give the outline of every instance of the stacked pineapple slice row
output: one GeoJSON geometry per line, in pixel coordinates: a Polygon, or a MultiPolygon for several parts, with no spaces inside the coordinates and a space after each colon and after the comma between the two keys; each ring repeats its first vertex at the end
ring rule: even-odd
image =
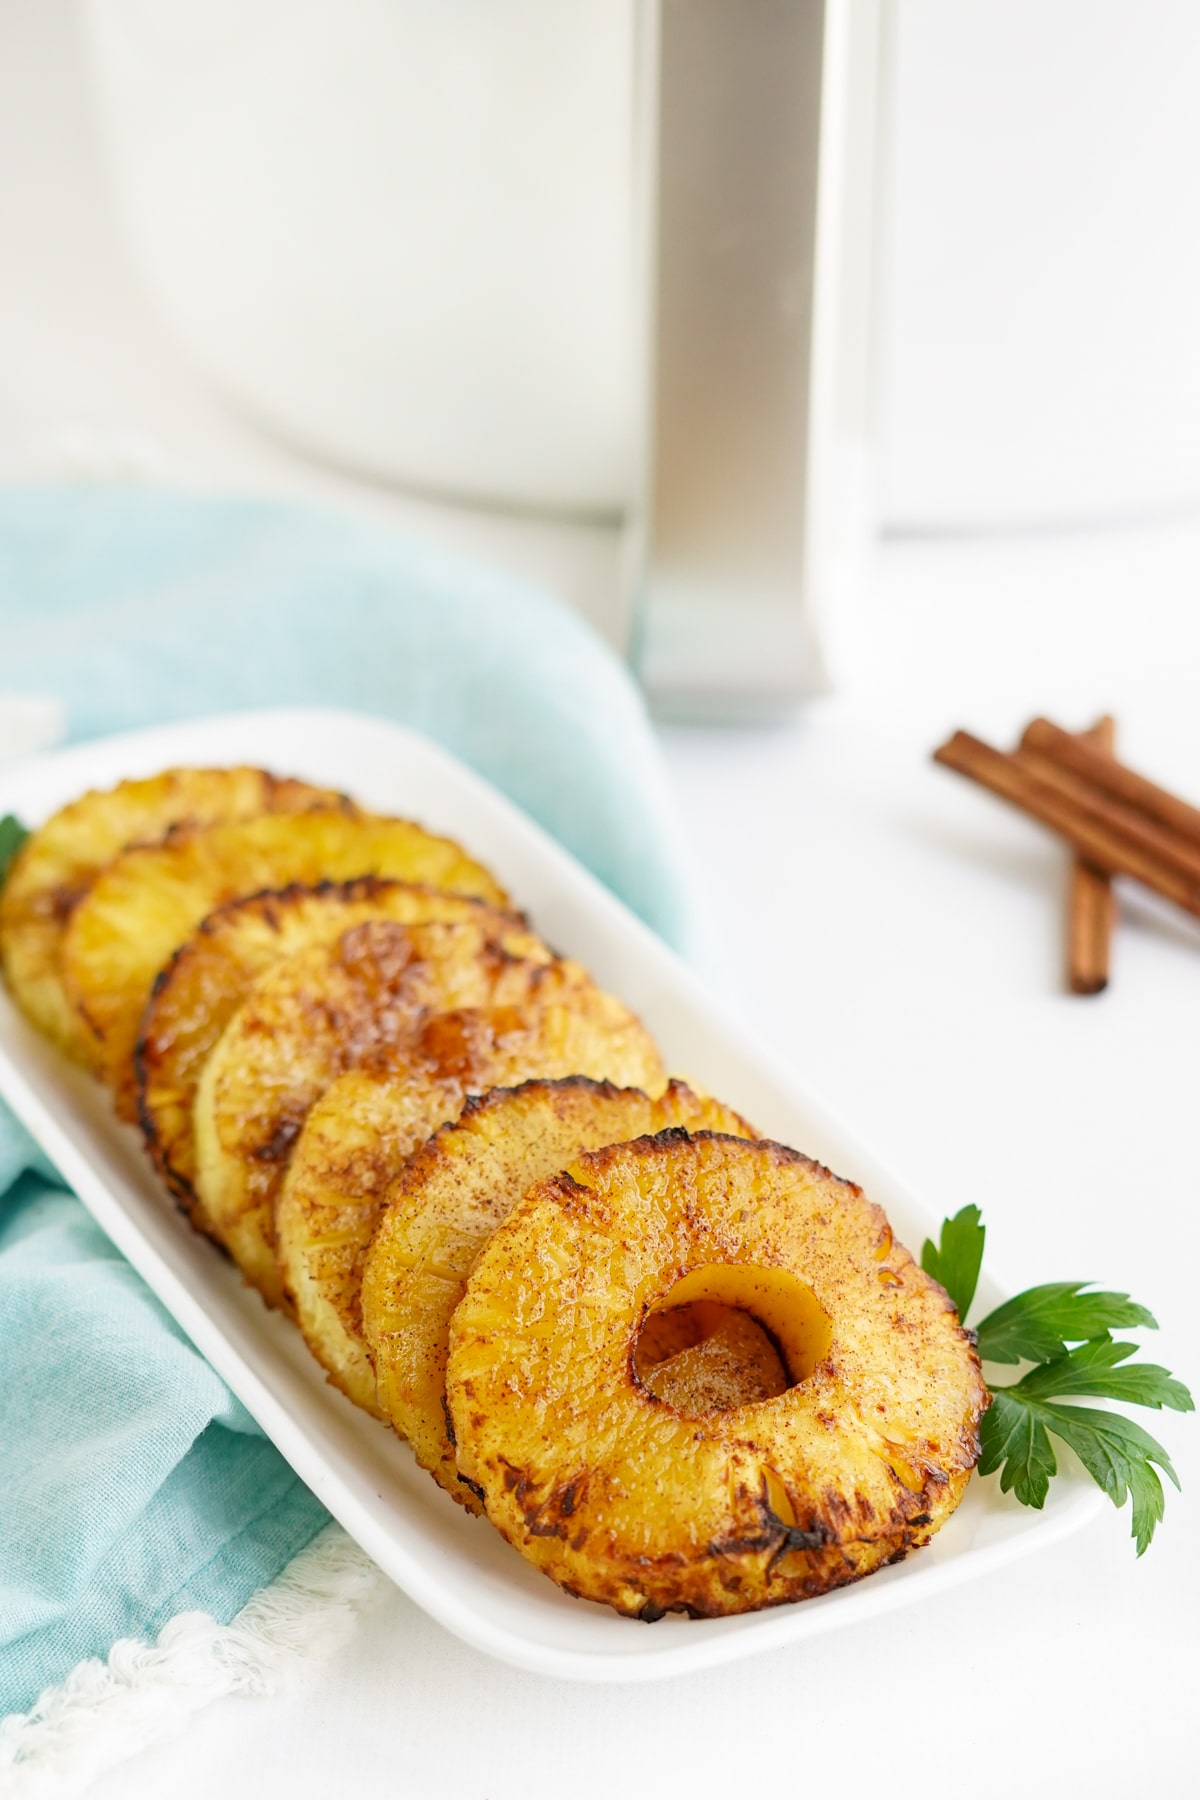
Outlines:
{"type": "Polygon", "coordinates": [[[0,895],[0,959],[11,994],[34,1024],[109,1085],[119,1116],[139,1123],[153,1164],[192,1225],[221,1243],[265,1301],[292,1316],[334,1385],[409,1440],[418,1461],[467,1512],[485,1514],[521,1553],[566,1590],[649,1620],[671,1610],[711,1617],[807,1597],[856,1579],[929,1539],[956,1506],[976,1458],[985,1391],[974,1350],[942,1289],[920,1270],[861,1192],[795,1152],[762,1141],[745,1119],[668,1075],[650,1035],[624,1004],[540,940],[490,873],[452,841],[303,782],[240,769],[180,769],[83,796],[25,841],[0,895]]]}

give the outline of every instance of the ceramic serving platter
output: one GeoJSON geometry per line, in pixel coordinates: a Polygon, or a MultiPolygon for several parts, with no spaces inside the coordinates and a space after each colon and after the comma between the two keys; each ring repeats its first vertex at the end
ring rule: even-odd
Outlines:
{"type": "MultiPolygon", "coordinates": [[[[415,1464],[406,1445],[328,1386],[294,1329],[264,1306],[212,1244],[192,1232],[158,1185],[135,1132],[115,1122],[106,1095],[37,1035],[0,991],[0,1091],[103,1227],[329,1510],[400,1587],[444,1626],[477,1648],[534,1672],[594,1681],[641,1680],[710,1667],[849,1626],[990,1571],[1081,1526],[1104,1501],[1096,1488],[1069,1473],[1053,1484],[1044,1512],[1029,1511],[1001,1495],[996,1480],[972,1480],[960,1509],[929,1547],[862,1582],[809,1602],[729,1620],[694,1621],[672,1615],[650,1626],[566,1596],[513,1552],[490,1526],[458,1509],[415,1464]]],[[[694,1079],[754,1120],[766,1134],[797,1147],[858,1182],[887,1210],[898,1236],[915,1250],[937,1222],[878,1165],[870,1150],[759,1048],[670,951],[584,869],[500,794],[427,740],[382,721],[341,712],[308,709],[244,713],[100,740],[0,772],[0,808],[33,825],[84,790],[177,765],[258,764],[344,789],[368,806],[408,816],[457,839],[490,866],[552,946],[577,957],[642,1016],[674,1071],[694,1079]]]]}

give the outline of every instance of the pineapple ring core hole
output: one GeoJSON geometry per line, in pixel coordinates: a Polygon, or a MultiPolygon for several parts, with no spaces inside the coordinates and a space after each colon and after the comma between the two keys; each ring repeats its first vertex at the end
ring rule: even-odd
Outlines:
{"type": "Polygon", "coordinates": [[[633,1348],[633,1369],[639,1384],[657,1399],[686,1414],[728,1409],[771,1399],[806,1380],[829,1352],[833,1334],[832,1322],[810,1288],[787,1270],[735,1264],[702,1266],[685,1273],[647,1313],[633,1348]]]}

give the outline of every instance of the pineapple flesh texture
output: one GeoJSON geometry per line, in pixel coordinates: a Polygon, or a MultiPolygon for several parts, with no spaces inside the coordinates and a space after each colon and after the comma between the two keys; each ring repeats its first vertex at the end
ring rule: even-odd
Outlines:
{"type": "Polygon", "coordinates": [[[332,791],[249,767],[221,769],[176,768],[150,778],[124,781],[111,790],[92,791],[57,812],[24,843],[10,870],[0,898],[0,954],[7,983],[27,1018],[74,1060],[88,1062],[88,1041],[64,988],[61,971],[62,944],[69,918],[106,864],[131,845],[158,843],[174,828],[246,820],[262,814],[288,814],[348,804],[332,791]]]}
{"type": "MultiPolygon", "coordinates": [[[[530,1012],[526,1027],[493,1042],[477,1032],[470,1076],[442,1074],[440,1064],[395,1076],[353,1071],[339,1078],[310,1111],[291,1159],[275,1210],[277,1253],[287,1293],[307,1342],[336,1385],[361,1406],[380,1414],[375,1379],[363,1327],[361,1295],[364,1264],[395,1180],[405,1168],[406,1159],[440,1127],[460,1117],[467,1094],[499,1088],[537,1076],[557,1078],[580,1071],[585,1090],[596,1085],[585,1077],[643,1081],[656,1092],[664,1080],[657,1053],[639,1027],[605,995],[587,984],[569,1008],[556,1004],[530,1012]]],[[[714,1109],[706,1124],[735,1119],[726,1109],[714,1109]]],[[[440,1383],[436,1395],[439,1431],[442,1427],[440,1383]]],[[[652,1105],[638,1092],[643,1109],[652,1105]]]]}
{"type": "Polygon", "coordinates": [[[308,1345],[335,1385],[357,1405],[381,1418],[374,1376],[360,1328],[358,1302],[362,1262],[396,1176],[412,1149],[460,1112],[463,1091],[458,1080],[441,1080],[434,1071],[418,1071],[408,1078],[353,1069],[337,1078],[310,1110],[293,1153],[275,1208],[276,1255],[287,1299],[308,1345]]]}
{"type": "Polygon", "coordinates": [[[445,922],[474,923],[502,937],[510,953],[536,957],[547,954],[519,920],[472,899],[397,882],[368,878],[355,882],[308,887],[294,886],[232,902],[211,915],[177,952],[158,979],[143,1019],[136,1057],[139,1119],[155,1166],[198,1228],[207,1228],[194,1191],[195,1154],[192,1121],[196,1091],[202,1070],[224,1029],[261,974],[309,944],[331,942],[352,927],[373,918],[409,923],[445,922]]]}
{"type": "Polygon", "coordinates": [[[532,1188],[481,1252],[452,1320],[446,1390],[460,1473],[481,1492],[488,1515],[519,1551],[568,1591],[650,1620],[673,1608],[712,1617],[809,1597],[858,1579],[926,1542],[956,1507],[978,1455],[978,1422],[988,1399],[977,1357],[944,1292],[896,1241],[882,1211],[819,1165],[779,1145],[669,1132],[578,1158],[566,1171],[532,1188]],[[754,1403],[690,1414],[655,1396],[637,1375],[634,1352],[644,1317],[665,1301],[681,1304],[704,1298],[735,1306],[766,1323],[785,1354],[791,1382],[785,1393],[754,1403]]]}
{"type": "Polygon", "coordinates": [[[135,1049],[141,1021],[158,973],[209,913],[231,900],[267,889],[376,875],[477,897],[503,909],[508,900],[491,876],[455,844],[407,821],[327,808],[291,817],[268,817],[176,833],[163,845],[127,850],[108,865],[73,912],[62,945],[63,982],[74,1011],[83,1024],[90,1061],[115,1092],[118,1113],[127,1119],[136,1117],[135,1049]]]}
{"type": "MultiPolygon", "coordinates": [[[[753,1129],[730,1109],[674,1080],[660,1097],[576,1076],[566,1080],[535,1080],[470,1099],[460,1118],[416,1151],[402,1171],[368,1254],[361,1287],[362,1322],[375,1371],[380,1409],[443,1488],[472,1512],[480,1509],[474,1491],[462,1482],[446,1427],[444,1400],[450,1319],[463,1294],[473,1260],[528,1188],[589,1150],[677,1126],[755,1137],[753,1129]]],[[[664,1358],[683,1348],[683,1342],[664,1346],[664,1358]]]]}
{"type": "MultiPolygon", "coordinates": [[[[539,956],[522,954],[519,944],[475,926],[448,924],[407,927],[379,920],[354,928],[334,944],[309,948],[262,976],[212,1052],[198,1084],[194,1116],[197,1158],[196,1189],[210,1221],[249,1279],[275,1305],[285,1301],[276,1255],[275,1208],[291,1156],[311,1108],[339,1076],[359,1067],[406,1082],[446,1083],[458,1108],[469,1092],[492,1084],[495,1067],[521,1067],[530,1058],[536,1074],[550,1055],[573,1055],[581,1029],[603,1032],[614,1065],[626,1057],[640,1076],[660,1068],[654,1047],[633,1014],[597,987],[577,964],[553,957],[539,944],[539,956]]],[[[430,1119],[430,1131],[446,1116],[442,1111],[430,1119]]]]}

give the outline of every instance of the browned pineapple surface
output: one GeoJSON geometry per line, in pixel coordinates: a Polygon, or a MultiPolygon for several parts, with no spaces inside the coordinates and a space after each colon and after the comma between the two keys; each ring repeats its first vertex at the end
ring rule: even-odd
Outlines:
{"type": "Polygon", "coordinates": [[[310,944],[331,942],[352,927],[373,918],[413,923],[472,922],[500,935],[508,953],[542,957],[540,943],[517,919],[465,897],[373,877],[355,882],[308,887],[293,886],[230,903],[211,915],[176,953],[157,981],[143,1020],[137,1051],[139,1117],[156,1166],[187,1211],[195,1211],[193,1113],[199,1074],[225,1028],[260,974],[310,944]]]}
{"type": "Polygon", "coordinates": [[[100,870],[129,845],[159,842],[173,827],[242,820],[268,813],[286,814],[339,804],[339,795],[294,779],[276,777],[253,767],[222,769],[173,769],[151,778],[125,781],[109,791],[91,791],[59,811],[28,838],[11,867],[0,897],[0,951],[6,979],[23,1011],[40,1029],[76,1060],[87,1060],[87,1044],[63,987],[60,965],[62,939],[72,911],[88,891],[100,870]]]}
{"type": "MultiPolygon", "coordinates": [[[[699,1097],[678,1081],[659,1097],[579,1077],[564,1080],[537,1080],[470,1099],[458,1122],[439,1131],[404,1166],[367,1258],[361,1289],[362,1322],[375,1371],[380,1410],[411,1443],[418,1461],[457,1499],[477,1511],[475,1496],[460,1480],[443,1413],[450,1317],[462,1296],[472,1261],[528,1187],[574,1160],[580,1152],[678,1125],[754,1136],[752,1128],[721,1103],[699,1097]]],[[[663,1344],[664,1358],[696,1340],[685,1332],[677,1343],[663,1344]]]]}
{"type": "Polygon", "coordinates": [[[374,1377],[362,1335],[358,1303],[362,1262],[392,1185],[408,1154],[442,1124],[458,1116],[464,1099],[461,1080],[440,1078],[433,1068],[403,1076],[355,1069],[338,1077],[313,1106],[300,1133],[275,1205],[276,1254],[283,1282],[305,1340],[334,1383],[358,1405],[380,1417],[374,1377]]]}
{"type": "MultiPolygon", "coordinates": [[[[194,1109],[197,1159],[196,1190],[212,1224],[251,1281],[278,1304],[282,1293],[275,1256],[275,1203],[298,1137],[312,1106],[337,1077],[357,1067],[415,1082],[451,1085],[458,1107],[468,1092],[493,1084],[497,1067],[523,1073],[573,1066],[580,1042],[600,1038],[609,1067],[663,1083],[657,1056],[643,1029],[625,1007],[597,987],[577,964],[528,947],[528,934],[457,924],[410,926],[378,921],[358,926],[332,945],[311,947],[261,976],[204,1067],[194,1109]]],[[[345,1204],[337,1173],[319,1183],[316,1206],[332,1191],[336,1208],[345,1204]]],[[[447,1116],[440,1100],[428,1130],[447,1116]]]]}
{"type": "Polygon", "coordinates": [[[977,1357],[944,1292],[894,1239],[883,1212],[815,1163],[778,1145],[674,1132],[581,1156],[567,1171],[532,1188],[481,1252],[451,1323],[447,1391],[460,1472],[481,1490],[489,1517],[521,1552],[567,1590],[650,1620],[676,1607],[708,1617],[812,1596],[854,1580],[926,1541],[956,1506],[978,1454],[978,1422],[987,1399],[977,1357]],[[781,1348],[792,1383],[784,1393],[758,1402],[691,1413],[652,1395],[634,1370],[636,1343],[647,1311],[702,1300],[736,1307],[764,1324],[781,1348]]]}
{"type": "Polygon", "coordinates": [[[454,1008],[495,998],[504,1005],[527,990],[535,970],[550,966],[552,953],[515,921],[493,928],[488,920],[402,925],[394,921],[369,920],[326,943],[311,944],[260,976],[204,1065],[194,1103],[195,1189],[209,1229],[227,1245],[246,1277],[275,1306],[285,1302],[276,1255],[275,1206],[286,1171],[311,1106],[340,1074],[365,1066],[382,1076],[406,1061],[414,1078],[433,1071],[431,1059],[415,1053],[454,1008]]]}
{"type": "MultiPolygon", "coordinates": [[[[439,1072],[438,1065],[387,1076],[356,1070],[340,1077],[311,1109],[293,1154],[275,1209],[277,1253],[284,1281],[306,1341],[337,1384],[358,1404],[379,1413],[375,1379],[363,1327],[361,1293],[364,1264],[393,1182],[414,1150],[444,1124],[460,1117],[466,1092],[540,1073],[559,1078],[564,1070],[612,1073],[626,1080],[636,1073],[654,1090],[663,1082],[657,1054],[640,1029],[599,990],[582,988],[575,1008],[530,1009],[526,1027],[488,1048],[481,1039],[469,1081],[439,1072]]],[[[693,1122],[735,1129],[737,1116],[710,1103],[702,1120],[695,1113],[700,1104],[688,1095],[693,1122]]],[[[666,1100],[651,1103],[637,1090],[627,1090],[655,1112],[661,1127],[681,1109],[666,1100]]],[[[552,1112],[567,1113],[570,1100],[559,1094],[556,1105],[543,1108],[548,1129],[552,1112]]],[[[580,1076],[577,1091],[619,1092],[580,1076]]],[[[430,1403],[437,1409],[437,1430],[442,1431],[440,1378],[430,1403]]],[[[513,1128],[520,1133],[527,1119],[514,1113],[513,1128]]],[[[571,1082],[552,1081],[551,1090],[573,1086],[571,1082]]]]}
{"type": "Polygon", "coordinates": [[[163,845],[126,851],[108,865],[72,914],[62,946],[63,981],[72,1005],[85,1027],[90,1057],[114,1090],[122,1117],[136,1116],[133,1058],[141,1019],[159,971],[208,914],[233,899],[267,889],[376,875],[478,897],[502,908],[507,899],[492,877],[453,843],[407,821],[328,809],[289,818],[270,817],[176,833],[163,845]]]}

